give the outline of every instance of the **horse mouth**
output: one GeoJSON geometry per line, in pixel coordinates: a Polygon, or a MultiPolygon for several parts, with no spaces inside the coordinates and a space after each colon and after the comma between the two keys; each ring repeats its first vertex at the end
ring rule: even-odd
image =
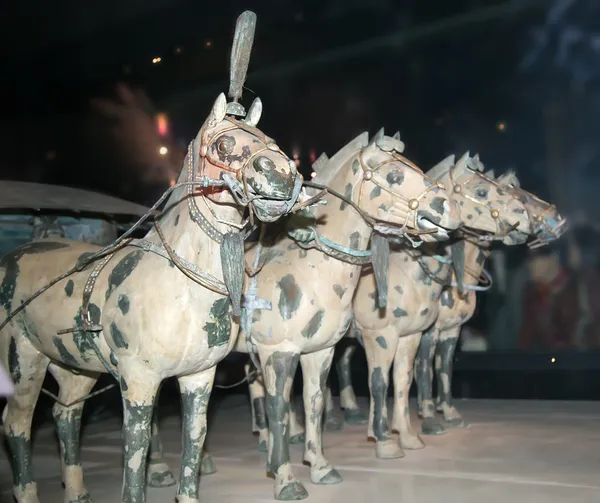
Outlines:
{"type": "Polygon", "coordinates": [[[431,233],[433,238],[437,241],[447,241],[450,237],[447,230],[423,216],[418,216],[417,221],[417,225],[420,230],[435,231],[431,233]]]}
{"type": "Polygon", "coordinates": [[[276,221],[289,212],[289,204],[287,200],[283,200],[262,199],[256,198],[251,202],[252,208],[257,218],[261,221],[267,223],[271,223],[276,221]]]}

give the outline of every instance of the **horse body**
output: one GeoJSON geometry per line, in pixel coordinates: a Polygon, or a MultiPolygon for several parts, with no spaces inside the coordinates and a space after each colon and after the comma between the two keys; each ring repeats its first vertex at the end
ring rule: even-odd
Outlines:
{"type": "MultiPolygon", "coordinates": [[[[390,287],[388,291],[388,307],[384,310],[377,307],[373,273],[365,271],[359,283],[354,300],[354,310],[355,330],[362,340],[366,351],[369,370],[369,383],[371,394],[368,435],[376,440],[376,455],[380,458],[396,458],[404,455],[402,448],[413,449],[423,448],[423,442],[411,431],[408,419],[408,395],[403,393],[408,385],[402,381],[406,378],[406,370],[411,363],[410,359],[419,343],[420,333],[434,322],[437,315],[442,285],[432,280],[411,253],[404,250],[394,250],[390,255],[389,267],[390,287]],[[397,395],[394,399],[394,427],[399,433],[399,444],[391,438],[387,417],[387,385],[392,362],[394,366],[394,385],[397,395]]],[[[450,271],[450,264],[441,262],[425,252],[421,258],[427,268],[441,278],[447,278],[450,271]]]]}
{"type": "MultiPolygon", "coordinates": [[[[452,393],[451,386],[454,354],[462,326],[473,316],[476,306],[476,294],[472,290],[460,294],[456,288],[448,288],[441,294],[439,314],[435,324],[424,333],[415,364],[415,380],[417,385],[419,414],[424,418],[422,430],[424,434],[440,434],[445,432],[445,427],[464,427],[468,426],[452,402],[452,393]],[[432,386],[434,365],[437,378],[437,403],[434,407],[432,386]],[[444,415],[443,424],[435,418],[435,407],[444,415]]],[[[523,206],[529,221],[528,235],[535,236],[534,245],[548,243],[559,238],[564,231],[566,222],[559,214],[556,207],[538,198],[534,195],[520,188],[518,179],[512,172],[498,178],[498,183],[502,185],[503,190],[519,200],[523,206]]],[[[465,272],[465,283],[473,286],[478,283],[486,261],[489,255],[486,244],[465,240],[465,272]]],[[[520,240],[505,240],[504,245],[522,244],[520,240]]]]}
{"type": "MultiPolygon", "coordinates": [[[[452,260],[459,267],[464,262],[465,244],[460,238],[440,249],[423,249],[416,253],[401,248],[391,254],[389,267],[390,291],[387,309],[377,309],[372,300],[376,294],[372,293],[373,276],[367,273],[360,280],[354,302],[354,313],[356,328],[363,341],[369,367],[369,385],[371,394],[368,435],[376,439],[376,455],[381,458],[396,458],[404,455],[402,448],[415,449],[423,447],[423,442],[410,430],[408,401],[414,359],[421,340],[421,334],[437,320],[441,304],[442,288],[448,283],[452,260]],[[387,415],[387,394],[389,374],[393,362],[394,369],[394,416],[392,429],[399,432],[400,445],[391,438],[387,415]]],[[[455,165],[453,156],[448,157],[427,173],[453,190],[448,191],[459,206],[463,225],[478,231],[495,233],[514,224],[527,224],[527,216],[520,202],[497,187],[494,182],[470,167],[472,162],[466,153],[455,165]]],[[[455,282],[463,285],[462,272],[455,282]]]]}
{"type": "MultiPolygon", "coordinates": [[[[345,335],[351,321],[353,293],[360,276],[361,264],[346,263],[315,250],[305,250],[285,236],[269,251],[273,261],[267,262],[256,277],[254,285],[258,296],[272,301],[273,309],[252,318],[248,335],[259,356],[266,393],[265,399],[270,439],[267,469],[275,475],[275,498],[280,499],[299,499],[307,496],[306,490],[296,479],[291,468],[287,443],[290,393],[297,365],[301,362],[304,379],[304,397],[306,420],[305,459],[311,466],[311,482],[321,484],[339,483],[342,478],[324,457],[321,439],[325,384],[333,356],[334,345],[345,335]]],[[[314,209],[314,232],[347,250],[359,253],[367,249],[373,228],[364,217],[376,219],[383,230],[403,227],[409,229],[434,228],[447,237],[444,228],[454,229],[458,225],[456,208],[448,203],[448,198],[443,189],[424,176],[422,172],[398,154],[404,148],[398,138],[385,137],[381,131],[367,144],[366,132],[344,148],[319,171],[315,181],[325,183],[333,190],[346,195],[342,201],[330,195],[324,197],[327,204],[314,209]],[[355,203],[364,213],[360,214],[349,202],[355,203]],[[431,212],[439,213],[436,219],[431,212]]],[[[299,233],[309,232],[310,227],[299,226],[299,233]]],[[[424,239],[432,241],[436,238],[428,234],[424,239]]],[[[251,278],[249,288],[254,288],[251,278]]]]}
{"type": "MultiPolygon", "coordinates": [[[[60,387],[59,400],[53,408],[60,440],[67,502],[91,502],[84,484],[79,457],[78,439],[83,403],[71,403],[88,395],[100,372],[110,372],[118,379],[123,397],[125,450],[123,502],[145,502],[146,460],[150,438],[150,422],[160,381],[169,376],[178,376],[183,403],[183,453],[177,500],[187,503],[198,501],[198,477],[202,447],[206,431],[206,411],[217,363],[232,349],[239,324],[232,316],[221,263],[220,240],[243,220],[235,197],[251,198],[250,207],[261,220],[272,221],[289,211],[298,195],[295,189],[300,178],[291,160],[254,126],[260,116],[260,101],[254,102],[244,123],[228,117],[225,95],[220,95],[189,151],[179,182],[185,185],[174,190],[164,214],[141,242],[132,242],[57,283],[12,318],[0,333],[0,355],[15,383],[15,393],[4,412],[4,424],[14,466],[14,493],[18,503],[38,503],[37,488],[32,474],[30,431],[32,415],[48,364],[60,387]],[[211,289],[191,279],[188,262],[224,286],[211,289]],[[232,192],[223,189],[220,182],[196,193],[189,183],[226,178],[227,171],[235,174],[228,183],[232,192]],[[87,315],[82,314],[86,300],[83,294],[86,283],[92,286],[87,315]],[[74,327],[72,334],[59,332],[74,327]]],[[[25,245],[0,259],[1,306],[6,317],[37,290],[100,248],[92,245],[62,240],[42,240],[25,245]]]]}

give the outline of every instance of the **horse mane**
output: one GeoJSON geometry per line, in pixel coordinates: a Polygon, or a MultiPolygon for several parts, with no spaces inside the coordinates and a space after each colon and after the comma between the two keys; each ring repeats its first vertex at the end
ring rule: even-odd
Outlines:
{"type": "Polygon", "coordinates": [[[340,149],[331,159],[324,152],[312,166],[314,171],[317,173],[314,179],[315,182],[325,185],[329,184],[342,166],[350,159],[361,149],[367,146],[369,142],[369,133],[365,131],[352,140],[345,146],[340,149]]]}
{"type": "Polygon", "coordinates": [[[516,174],[515,170],[510,170],[505,173],[501,175],[498,178],[498,180],[505,184],[512,184],[514,187],[519,188],[520,186],[520,182],[516,174]]]}
{"type": "Polygon", "coordinates": [[[455,154],[449,155],[430,169],[425,173],[428,177],[434,180],[438,180],[448,173],[455,163],[455,154]]]}

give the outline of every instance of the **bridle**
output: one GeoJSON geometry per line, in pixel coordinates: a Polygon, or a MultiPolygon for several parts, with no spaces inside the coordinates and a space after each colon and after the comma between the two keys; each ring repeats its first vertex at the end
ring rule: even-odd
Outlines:
{"type": "MultiPolygon", "coordinates": [[[[291,169],[296,170],[295,165],[273,140],[257,129],[231,117],[224,117],[231,125],[209,136],[205,127],[200,131],[201,143],[198,166],[196,173],[194,160],[195,156],[194,141],[189,143],[187,158],[187,180],[192,181],[206,178],[206,166],[207,162],[223,170],[220,177],[226,184],[235,200],[239,205],[248,207],[250,212],[250,223],[254,226],[253,209],[251,203],[260,203],[264,206],[275,206],[280,208],[282,213],[290,212],[296,202],[301,190],[303,179],[301,174],[296,172],[296,176],[292,198],[285,201],[270,199],[254,194],[248,184],[247,175],[247,169],[259,155],[266,151],[276,152],[286,159],[291,169]],[[253,135],[261,145],[242,164],[240,168],[235,169],[211,155],[209,147],[227,133],[238,129],[243,130],[253,135]],[[227,174],[232,172],[233,176],[227,174]]],[[[190,184],[186,189],[190,216],[212,240],[220,244],[223,240],[223,234],[212,225],[203,215],[199,209],[195,197],[208,198],[205,194],[194,194],[195,187],[190,184]]]]}
{"type": "MultiPolygon", "coordinates": [[[[500,218],[501,214],[512,201],[516,200],[520,202],[514,193],[508,191],[495,180],[476,170],[469,168],[473,175],[465,181],[459,182],[456,178],[454,172],[456,165],[453,165],[448,172],[451,186],[452,193],[460,194],[477,206],[483,207],[490,215],[496,226],[496,231],[492,234],[483,234],[468,228],[463,225],[460,231],[480,242],[501,241],[505,239],[510,232],[514,231],[520,225],[519,221],[512,225],[507,224],[504,220],[500,218]],[[511,197],[499,207],[490,209],[487,204],[464,192],[464,187],[478,179],[478,177],[483,179],[501,191],[508,194],[511,197]]],[[[528,219],[531,227],[533,225],[532,220],[528,219]]]]}
{"type": "Polygon", "coordinates": [[[386,149],[376,143],[378,148],[390,156],[390,158],[380,162],[374,167],[369,167],[364,158],[364,153],[367,147],[363,148],[358,155],[359,164],[363,172],[363,176],[359,188],[359,204],[365,194],[366,182],[370,182],[381,190],[391,194],[394,205],[399,201],[405,205],[407,209],[405,220],[399,229],[382,224],[372,218],[371,227],[382,234],[391,234],[401,237],[405,237],[415,248],[421,244],[422,240],[414,240],[411,236],[418,237],[423,234],[437,233],[437,230],[422,230],[418,228],[418,211],[421,201],[432,189],[444,189],[443,185],[428,176],[412,162],[397,152],[393,147],[386,149]],[[400,192],[393,190],[386,186],[379,174],[380,169],[392,163],[400,163],[403,168],[409,168],[424,178],[426,187],[424,191],[415,198],[407,198],[400,192]]]}
{"type": "Polygon", "coordinates": [[[532,226],[532,234],[537,237],[526,245],[531,249],[540,248],[561,237],[567,229],[567,220],[562,217],[558,220],[553,216],[558,214],[557,208],[554,204],[548,203],[540,199],[536,195],[519,188],[512,185],[508,185],[508,191],[513,194],[524,206],[532,226]],[[545,208],[540,212],[534,212],[534,207],[545,208]]]}

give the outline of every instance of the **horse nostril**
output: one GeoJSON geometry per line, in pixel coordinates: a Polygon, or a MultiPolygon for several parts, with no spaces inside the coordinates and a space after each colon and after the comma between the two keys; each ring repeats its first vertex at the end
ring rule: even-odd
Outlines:
{"type": "Polygon", "coordinates": [[[257,172],[271,171],[276,167],[272,160],[264,156],[260,156],[254,160],[253,165],[257,172]]]}

